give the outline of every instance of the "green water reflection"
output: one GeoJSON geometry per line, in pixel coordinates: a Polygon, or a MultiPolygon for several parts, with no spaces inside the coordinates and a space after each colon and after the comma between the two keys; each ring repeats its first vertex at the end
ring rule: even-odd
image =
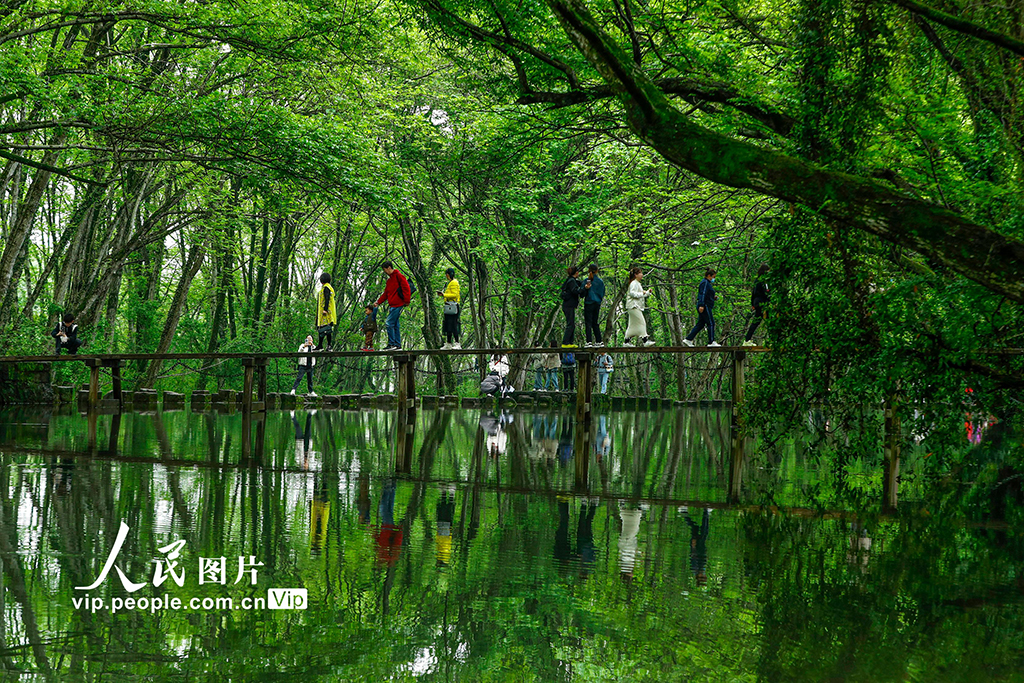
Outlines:
{"type": "MultiPolygon", "coordinates": [[[[1024,556],[1013,507],[994,520],[977,492],[924,481],[900,515],[812,513],[817,493],[834,483],[795,440],[772,466],[753,467],[745,489],[752,500],[769,497],[799,510],[726,505],[728,414],[709,410],[601,415],[583,439],[568,415],[422,411],[410,429],[385,412],[270,413],[243,449],[241,416],[176,413],[100,417],[93,436],[85,417],[0,413],[0,554],[3,588],[0,658],[5,672],[18,680],[424,680],[731,681],[1024,680],[1024,556]],[[309,604],[305,610],[242,609],[244,603],[280,588],[305,588],[309,604]],[[115,545],[122,523],[129,529],[104,583],[90,590],[115,545]],[[148,608],[110,612],[113,599],[146,598],[148,608]],[[182,609],[152,609],[153,599],[182,601],[182,609]],[[142,588],[129,594],[116,570],[142,588]],[[200,557],[211,571],[200,584],[200,557]],[[240,559],[258,575],[237,572],[240,559]]],[[[864,469],[865,488],[878,480],[864,469]]]]}

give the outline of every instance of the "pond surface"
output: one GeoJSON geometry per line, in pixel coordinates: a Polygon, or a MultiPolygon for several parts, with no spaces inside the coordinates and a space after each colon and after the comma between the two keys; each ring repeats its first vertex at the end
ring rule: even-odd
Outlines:
{"type": "Polygon", "coordinates": [[[729,416],[725,411],[689,410],[601,415],[588,435],[578,434],[570,415],[421,410],[412,426],[397,423],[393,412],[271,412],[243,446],[241,415],[173,413],[100,416],[93,433],[84,416],[0,412],[0,582],[0,664],[10,680],[163,680],[718,681],[1024,680],[1024,555],[1017,517],[994,518],[975,491],[911,476],[897,514],[882,515],[875,503],[881,475],[871,466],[848,465],[838,483],[833,467],[819,463],[797,437],[771,463],[747,466],[743,504],[727,505],[729,416]],[[830,491],[870,491],[873,503],[851,507],[830,491]]]}

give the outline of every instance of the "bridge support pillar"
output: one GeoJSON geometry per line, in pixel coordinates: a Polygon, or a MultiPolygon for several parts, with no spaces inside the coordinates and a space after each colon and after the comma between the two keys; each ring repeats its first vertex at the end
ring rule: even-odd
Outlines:
{"type": "Polygon", "coordinates": [[[884,440],[883,481],[883,511],[895,511],[898,500],[898,482],[901,447],[901,427],[899,418],[896,412],[897,395],[893,393],[886,402],[884,416],[884,440]]]}
{"type": "Polygon", "coordinates": [[[576,414],[576,422],[580,425],[589,425],[592,417],[592,402],[594,378],[592,362],[594,356],[589,353],[581,353],[576,355],[578,368],[576,414]]]}
{"type": "Polygon", "coordinates": [[[264,358],[243,358],[242,363],[244,371],[242,397],[242,407],[243,413],[264,412],[266,408],[266,368],[268,360],[264,358]],[[257,394],[255,402],[253,396],[254,388],[257,394]]]}
{"type": "Polygon", "coordinates": [[[396,355],[394,357],[397,367],[396,396],[398,411],[413,411],[416,407],[415,370],[414,368],[415,357],[411,355],[396,355]]]}
{"type": "Polygon", "coordinates": [[[740,409],[744,400],[744,391],[746,356],[746,351],[737,351],[732,353],[732,395],[730,436],[731,446],[730,450],[729,491],[728,498],[730,502],[738,502],[741,496],[743,467],[745,458],[746,444],[746,438],[742,431],[739,418],[740,409]]]}
{"type": "Polygon", "coordinates": [[[91,357],[84,362],[89,369],[90,373],[88,401],[88,411],[91,413],[97,409],[99,401],[99,375],[102,361],[91,357]]]}

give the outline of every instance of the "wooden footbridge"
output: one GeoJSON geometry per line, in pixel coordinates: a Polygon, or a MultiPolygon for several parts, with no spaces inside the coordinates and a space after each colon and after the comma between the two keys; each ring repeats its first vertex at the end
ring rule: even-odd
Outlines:
{"type": "Polygon", "coordinates": [[[396,372],[395,393],[398,410],[412,410],[418,406],[413,366],[418,358],[445,356],[453,357],[468,356],[485,358],[498,354],[510,356],[525,356],[573,351],[577,365],[576,416],[579,422],[586,423],[590,421],[594,384],[594,360],[599,353],[677,355],[699,353],[726,354],[731,357],[732,399],[734,404],[742,403],[747,354],[767,352],[767,347],[657,347],[623,347],[556,348],[430,349],[383,351],[318,351],[310,353],[237,353],[117,354],[41,356],[0,356],[0,364],[82,362],[91,370],[87,406],[94,411],[100,403],[100,370],[110,369],[112,380],[111,398],[118,408],[124,405],[121,369],[128,361],[182,361],[193,360],[214,362],[233,359],[240,361],[243,367],[243,383],[241,405],[243,412],[261,412],[267,409],[267,366],[271,359],[290,359],[296,361],[301,358],[320,360],[339,358],[362,358],[387,355],[394,359],[396,372]]]}

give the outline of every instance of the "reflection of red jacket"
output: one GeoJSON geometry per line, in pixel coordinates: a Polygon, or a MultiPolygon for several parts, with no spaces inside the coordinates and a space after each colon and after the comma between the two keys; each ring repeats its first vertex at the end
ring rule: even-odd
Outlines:
{"type": "Polygon", "coordinates": [[[375,304],[379,305],[386,300],[391,308],[402,307],[409,304],[411,299],[411,290],[407,279],[395,268],[388,279],[384,292],[379,298],[375,304]]]}
{"type": "Polygon", "coordinates": [[[376,538],[377,546],[377,560],[379,564],[385,564],[390,565],[396,562],[400,553],[403,536],[403,532],[401,526],[389,525],[383,525],[376,538]]]}

